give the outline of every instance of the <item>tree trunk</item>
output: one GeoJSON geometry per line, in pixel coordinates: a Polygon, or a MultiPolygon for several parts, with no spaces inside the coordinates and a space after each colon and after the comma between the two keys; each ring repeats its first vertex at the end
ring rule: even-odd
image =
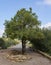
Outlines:
{"type": "Polygon", "coordinates": [[[22,39],[22,54],[25,54],[26,48],[26,41],[23,37],[22,39]]]}

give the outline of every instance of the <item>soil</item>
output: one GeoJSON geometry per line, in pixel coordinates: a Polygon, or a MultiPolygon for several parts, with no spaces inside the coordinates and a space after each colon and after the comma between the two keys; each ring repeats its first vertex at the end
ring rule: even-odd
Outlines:
{"type": "Polygon", "coordinates": [[[17,62],[9,60],[6,56],[6,53],[9,51],[7,50],[0,50],[0,65],[51,65],[51,60],[50,60],[47,58],[36,52],[30,53],[28,54],[33,57],[32,58],[32,59],[21,62],[17,62]]]}

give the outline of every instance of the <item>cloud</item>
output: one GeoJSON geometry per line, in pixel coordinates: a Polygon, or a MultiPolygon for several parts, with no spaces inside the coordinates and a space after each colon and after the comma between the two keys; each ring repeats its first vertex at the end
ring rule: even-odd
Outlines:
{"type": "Polygon", "coordinates": [[[51,0],[44,0],[40,1],[37,1],[36,4],[41,5],[51,5],[51,0]]]}
{"type": "Polygon", "coordinates": [[[2,35],[4,31],[5,30],[0,29],[0,37],[2,37],[2,35]]]}
{"type": "Polygon", "coordinates": [[[51,5],[51,0],[44,0],[44,4],[51,5]]]}
{"type": "Polygon", "coordinates": [[[48,24],[41,25],[41,28],[45,27],[46,28],[51,27],[51,22],[46,23],[48,24]]]}

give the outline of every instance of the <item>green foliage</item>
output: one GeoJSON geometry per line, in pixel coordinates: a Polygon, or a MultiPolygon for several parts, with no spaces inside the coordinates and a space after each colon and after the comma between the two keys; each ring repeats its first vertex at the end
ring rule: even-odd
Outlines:
{"type": "Polygon", "coordinates": [[[4,26],[5,24],[5,35],[8,37],[13,38],[11,39],[18,38],[22,40],[22,49],[24,52],[25,48],[24,50],[26,41],[27,40],[31,41],[33,39],[40,39],[44,38],[43,33],[42,33],[40,28],[39,27],[41,23],[38,19],[38,16],[36,15],[37,14],[32,12],[32,8],[31,8],[28,10],[27,10],[24,8],[19,10],[18,11],[14,17],[10,19],[12,20],[8,21],[10,20],[6,20],[4,26]]]}
{"type": "Polygon", "coordinates": [[[15,45],[19,43],[17,42],[16,41],[9,38],[6,38],[5,40],[4,38],[5,44],[7,48],[13,45],[15,45]]]}
{"type": "Polygon", "coordinates": [[[4,39],[6,38],[0,38],[0,46],[2,49],[6,49],[11,46],[14,45],[18,44],[18,42],[9,38],[4,39]]]}
{"type": "Polygon", "coordinates": [[[51,29],[49,29],[43,28],[43,32],[45,36],[45,40],[44,38],[43,42],[46,46],[48,50],[47,53],[51,55],[51,29]]]}
{"type": "Polygon", "coordinates": [[[32,46],[37,50],[40,50],[44,52],[46,51],[47,53],[48,49],[44,43],[43,44],[43,39],[31,39],[32,46]]]}
{"type": "Polygon", "coordinates": [[[40,28],[38,26],[40,25],[40,21],[39,21],[37,16],[36,13],[32,13],[32,9],[30,7],[30,10],[26,10],[25,8],[21,9],[20,9],[13,18],[12,17],[10,21],[7,21],[6,19],[4,26],[5,24],[5,30],[6,36],[12,38],[12,39],[17,38],[23,39],[22,38],[22,37],[29,38],[27,37],[31,34],[28,33],[32,32],[33,29],[33,32],[36,28],[40,28]]]}
{"type": "MultiPolygon", "coordinates": [[[[46,29],[46,28],[44,28],[41,30],[44,35],[44,38],[39,38],[37,37],[36,39],[34,38],[31,39],[31,42],[32,42],[33,46],[37,49],[42,51],[48,53],[49,55],[51,55],[51,29],[46,29]]],[[[40,34],[37,34],[37,36],[41,37],[41,35],[40,34]],[[40,35],[40,36],[39,35],[40,35]]],[[[43,37],[43,36],[42,36],[43,37]]]]}
{"type": "Polygon", "coordinates": [[[1,37],[0,40],[0,46],[2,49],[6,49],[7,48],[5,42],[1,37]]]}

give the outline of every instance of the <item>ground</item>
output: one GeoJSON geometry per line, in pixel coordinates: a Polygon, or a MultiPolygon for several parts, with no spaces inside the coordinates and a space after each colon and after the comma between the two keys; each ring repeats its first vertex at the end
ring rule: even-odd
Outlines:
{"type": "MultiPolygon", "coordinates": [[[[51,60],[50,60],[47,58],[36,52],[30,53],[30,54],[32,57],[32,59],[24,61],[25,62],[14,62],[6,58],[6,51],[4,50],[5,51],[1,50],[3,51],[0,50],[0,65],[51,65],[51,60]]],[[[8,50],[7,49],[7,51],[8,51],[8,50]]]]}

